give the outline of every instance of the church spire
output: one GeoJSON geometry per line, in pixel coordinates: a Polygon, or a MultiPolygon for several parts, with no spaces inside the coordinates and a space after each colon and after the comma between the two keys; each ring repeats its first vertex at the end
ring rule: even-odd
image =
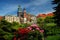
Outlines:
{"type": "Polygon", "coordinates": [[[26,12],[26,8],[24,8],[23,11],[26,12]]]}

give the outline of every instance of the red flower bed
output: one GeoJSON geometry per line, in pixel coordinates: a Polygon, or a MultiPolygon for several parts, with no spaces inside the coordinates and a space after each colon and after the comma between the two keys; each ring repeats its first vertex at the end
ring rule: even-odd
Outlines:
{"type": "Polygon", "coordinates": [[[18,30],[18,34],[24,35],[29,33],[31,31],[27,29],[29,28],[19,28],[18,30]]]}
{"type": "MultiPolygon", "coordinates": [[[[22,38],[23,40],[26,36],[27,38],[27,36],[30,31],[34,31],[37,30],[42,33],[45,31],[43,30],[42,30],[35,24],[32,25],[26,28],[19,28],[17,34],[21,36],[18,38],[21,39],[22,38]]],[[[16,40],[16,39],[17,38],[13,39],[16,40]]]]}

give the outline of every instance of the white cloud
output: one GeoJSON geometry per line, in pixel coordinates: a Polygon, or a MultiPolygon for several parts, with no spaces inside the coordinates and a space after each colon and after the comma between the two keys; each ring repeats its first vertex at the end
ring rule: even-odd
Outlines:
{"type": "MultiPolygon", "coordinates": [[[[41,13],[43,14],[47,14],[53,12],[55,12],[55,10],[49,10],[41,13]]],[[[38,14],[39,14],[39,13],[38,12],[38,14]]]]}
{"type": "Polygon", "coordinates": [[[25,7],[29,7],[33,5],[37,6],[42,5],[48,2],[50,0],[35,0],[26,4],[24,4],[25,7]]]}
{"type": "Polygon", "coordinates": [[[45,14],[51,13],[56,11],[54,10],[50,11],[45,12],[45,14]]]}

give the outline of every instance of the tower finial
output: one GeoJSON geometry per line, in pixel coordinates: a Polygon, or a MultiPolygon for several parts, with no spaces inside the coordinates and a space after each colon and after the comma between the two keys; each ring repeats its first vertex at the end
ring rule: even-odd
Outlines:
{"type": "Polygon", "coordinates": [[[26,8],[23,9],[26,10],[26,8]]]}
{"type": "Polygon", "coordinates": [[[26,8],[24,8],[23,11],[26,12],[26,8]]]}

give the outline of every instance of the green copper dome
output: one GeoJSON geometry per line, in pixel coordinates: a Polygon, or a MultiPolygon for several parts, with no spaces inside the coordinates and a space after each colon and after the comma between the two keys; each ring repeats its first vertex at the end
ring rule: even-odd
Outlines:
{"type": "Polygon", "coordinates": [[[18,12],[22,12],[22,9],[20,5],[18,5],[18,12]]]}

